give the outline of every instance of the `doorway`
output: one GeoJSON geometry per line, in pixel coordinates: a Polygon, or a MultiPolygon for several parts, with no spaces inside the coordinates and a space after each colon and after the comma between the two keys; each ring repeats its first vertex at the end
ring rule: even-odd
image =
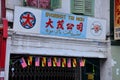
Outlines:
{"type": "Polygon", "coordinates": [[[100,59],[94,58],[81,58],[85,60],[85,64],[84,62],[83,65],[80,65],[80,63],[81,57],[74,57],[58,56],[53,56],[37,55],[20,54],[11,54],[10,57],[9,74],[9,80],[100,80],[100,59]],[[20,62],[21,58],[25,58],[24,59],[27,65],[26,67],[23,67],[20,62]],[[39,62],[39,66],[36,66],[35,63],[35,57],[39,57],[40,58],[39,62]],[[54,63],[55,59],[54,61],[55,58],[57,62],[58,58],[59,59],[61,60],[59,66],[56,64],[55,66],[54,63]],[[29,66],[28,63],[28,57],[31,56],[32,56],[32,62],[29,66]],[[45,58],[45,64],[47,64],[43,66],[43,58],[45,58]],[[51,62],[52,63],[48,64],[49,60],[47,59],[51,58],[51,62]],[[63,67],[63,59],[65,59],[65,64],[63,67]],[[74,61],[76,64],[75,66],[73,63],[74,61]],[[70,63],[69,61],[70,58],[70,63]]]}

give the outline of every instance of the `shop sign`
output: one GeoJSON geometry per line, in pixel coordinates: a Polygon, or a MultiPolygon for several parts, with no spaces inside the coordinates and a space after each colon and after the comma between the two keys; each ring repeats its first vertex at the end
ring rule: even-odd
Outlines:
{"type": "Polygon", "coordinates": [[[97,19],[92,17],[76,15],[70,14],[66,14],[52,11],[36,9],[32,8],[20,7],[16,7],[15,9],[14,26],[14,30],[19,32],[36,33],[43,35],[55,36],[64,37],[74,38],[89,39],[105,39],[106,33],[106,21],[102,19],[97,19]]]}
{"type": "Polygon", "coordinates": [[[69,14],[65,15],[67,14],[53,12],[47,11],[42,11],[42,18],[41,23],[42,23],[40,27],[40,33],[42,34],[49,35],[58,36],[69,37],[84,38],[86,37],[86,30],[87,26],[86,28],[87,24],[86,25],[87,21],[87,17],[83,16],[67,15],[69,14]]]}
{"type": "Polygon", "coordinates": [[[115,0],[114,3],[115,3],[114,8],[114,39],[116,40],[120,40],[120,0],[115,0]]]}

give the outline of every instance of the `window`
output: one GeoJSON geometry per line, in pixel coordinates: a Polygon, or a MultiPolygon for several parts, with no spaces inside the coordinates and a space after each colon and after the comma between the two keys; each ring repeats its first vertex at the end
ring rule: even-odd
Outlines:
{"type": "Polygon", "coordinates": [[[71,12],[75,14],[81,14],[91,16],[95,15],[94,14],[94,0],[71,0],[71,12]]]}
{"type": "Polygon", "coordinates": [[[61,7],[61,0],[24,0],[24,6],[28,6],[33,7],[47,9],[56,9],[61,7]]]}

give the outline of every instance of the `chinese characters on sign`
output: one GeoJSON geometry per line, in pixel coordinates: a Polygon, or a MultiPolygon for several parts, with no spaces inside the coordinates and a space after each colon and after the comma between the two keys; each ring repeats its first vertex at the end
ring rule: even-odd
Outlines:
{"type": "Polygon", "coordinates": [[[70,15],[66,15],[64,14],[46,11],[45,11],[43,12],[42,13],[42,18],[41,22],[42,20],[41,24],[42,22],[40,29],[41,27],[40,32],[40,33],[48,35],[60,36],[73,37],[85,38],[86,30],[86,25],[87,27],[86,22],[87,18],[86,20],[85,16],[80,16],[70,15]]]}

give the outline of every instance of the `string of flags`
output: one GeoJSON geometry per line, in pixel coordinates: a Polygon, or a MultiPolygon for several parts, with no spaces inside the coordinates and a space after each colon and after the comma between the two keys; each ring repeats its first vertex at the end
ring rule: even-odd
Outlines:
{"type": "Polygon", "coordinates": [[[19,59],[20,63],[22,67],[22,68],[26,68],[28,66],[32,66],[33,65],[37,67],[41,67],[39,66],[44,67],[64,67],[62,68],[67,67],[69,68],[74,67],[84,67],[85,65],[86,60],[83,58],[78,58],[80,59],[74,58],[66,58],[52,57],[41,57],[35,56],[37,57],[30,56],[29,55],[27,59],[23,57],[19,59]]]}

